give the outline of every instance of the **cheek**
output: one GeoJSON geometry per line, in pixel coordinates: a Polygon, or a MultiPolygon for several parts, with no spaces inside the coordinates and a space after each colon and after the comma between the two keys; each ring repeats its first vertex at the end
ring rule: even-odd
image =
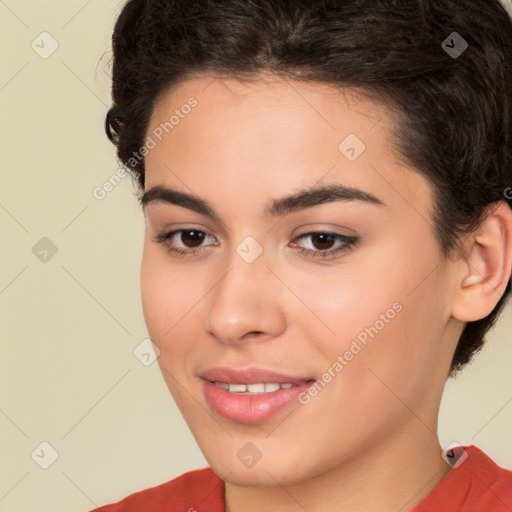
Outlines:
{"type": "Polygon", "coordinates": [[[184,337],[180,334],[190,321],[196,311],[194,307],[205,292],[204,288],[194,276],[179,270],[176,265],[171,265],[165,253],[161,247],[153,247],[146,243],[143,253],[140,278],[142,307],[145,320],[152,341],[164,352],[172,348],[174,352],[187,345],[183,343],[173,343],[173,341],[184,337]]]}
{"type": "Polygon", "coordinates": [[[370,367],[384,371],[390,378],[407,379],[429,371],[429,365],[434,364],[447,307],[441,297],[443,293],[443,278],[436,244],[423,244],[421,250],[413,250],[402,241],[408,238],[397,238],[386,244],[379,244],[379,251],[367,251],[365,256],[357,261],[355,252],[339,269],[326,268],[309,273],[294,274],[283,269],[283,280],[293,284],[294,293],[303,300],[293,314],[300,326],[304,339],[311,340],[311,348],[329,365],[345,354],[350,366],[370,367]],[[398,369],[401,375],[393,374],[398,369]]]}
{"type": "Polygon", "coordinates": [[[312,263],[309,269],[299,272],[293,268],[280,268],[279,274],[283,281],[290,285],[293,295],[288,292],[286,302],[284,302],[291,325],[300,329],[302,339],[311,343],[311,349],[326,358],[332,359],[349,349],[353,340],[358,340],[363,348],[365,341],[371,339],[371,333],[386,331],[391,323],[396,322],[402,308],[401,303],[406,288],[403,275],[393,275],[393,267],[386,267],[379,256],[365,255],[364,260],[354,253],[345,261],[330,267],[315,267],[312,263]]]}
{"type": "Polygon", "coordinates": [[[179,408],[184,410],[189,395],[182,392],[183,387],[192,373],[190,365],[190,354],[196,350],[194,343],[195,336],[190,331],[197,328],[198,319],[193,316],[198,309],[194,307],[200,299],[203,290],[196,285],[192,276],[176,270],[177,266],[171,265],[165,253],[158,247],[153,247],[147,244],[144,248],[142,260],[140,277],[142,305],[144,317],[151,341],[158,347],[160,354],[157,360],[163,377],[171,394],[179,408]]]}
{"type": "MultiPolygon", "coordinates": [[[[343,353],[340,349],[334,350],[330,359],[335,360],[333,356],[342,355],[348,362],[341,373],[340,386],[337,391],[342,395],[344,401],[348,399],[352,407],[370,411],[377,417],[383,418],[395,414],[408,413],[401,403],[405,403],[420,407],[428,398],[430,392],[428,387],[441,362],[441,346],[443,323],[445,312],[440,290],[442,283],[432,276],[432,281],[423,283],[421,287],[410,293],[409,281],[399,282],[397,277],[394,286],[390,286],[387,294],[381,289],[381,301],[367,301],[362,309],[366,316],[366,320],[351,324],[352,334],[342,339],[343,353]]],[[[361,311],[356,308],[354,315],[360,315],[361,311]]]]}

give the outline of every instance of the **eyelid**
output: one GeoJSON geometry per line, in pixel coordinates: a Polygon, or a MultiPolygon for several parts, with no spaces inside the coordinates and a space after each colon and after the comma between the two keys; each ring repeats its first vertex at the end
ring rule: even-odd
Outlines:
{"type": "Polygon", "coordinates": [[[153,227],[157,231],[166,231],[182,229],[196,229],[210,233],[210,228],[206,227],[208,225],[200,223],[203,221],[214,226],[211,228],[225,237],[228,233],[232,233],[232,229],[225,224],[222,220],[218,221],[209,218],[199,213],[193,212],[174,205],[166,205],[165,203],[160,211],[157,207],[163,203],[149,203],[144,213],[145,218],[147,223],[153,227]],[[182,216],[184,210],[188,218],[191,213],[193,218],[198,218],[197,227],[193,225],[196,223],[185,220],[182,222],[174,222],[168,223],[163,220],[168,218],[167,213],[169,209],[173,210],[177,208],[177,215],[172,215],[174,218],[182,216]],[[162,228],[156,228],[157,225],[162,225],[162,228]]]}
{"type": "Polygon", "coordinates": [[[204,225],[199,223],[176,222],[172,223],[168,223],[162,224],[161,228],[154,226],[152,230],[159,234],[168,234],[172,232],[185,231],[199,231],[204,233],[209,236],[218,240],[218,236],[212,234],[215,231],[210,229],[204,225]]]}
{"type": "Polygon", "coordinates": [[[329,233],[344,236],[350,237],[357,236],[357,231],[347,226],[331,223],[307,223],[309,224],[304,224],[294,229],[291,236],[294,237],[300,236],[307,233],[316,232],[329,233]],[[351,232],[348,234],[338,232],[339,229],[344,230],[351,232]],[[307,228],[307,230],[302,233],[295,233],[303,228],[307,228]]]}

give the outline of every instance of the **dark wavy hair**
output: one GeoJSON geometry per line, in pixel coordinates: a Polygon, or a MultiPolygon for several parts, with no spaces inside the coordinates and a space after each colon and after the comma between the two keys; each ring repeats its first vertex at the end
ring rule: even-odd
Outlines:
{"type": "MultiPolygon", "coordinates": [[[[395,143],[401,157],[429,180],[434,190],[434,229],[443,253],[447,258],[460,249],[461,236],[470,233],[479,226],[496,202],[504,200],[512,207],[512,201],[504,191],[512,184],[512,19],[498,0],[130,0],[124,6],[117,20],[113,34],[112,105],[106,116],[106,133],[117,149],[118,159],[132,175],[140,190],[144,189],[144,159],[131,158],[143,146],[153,108],[160,96],[194,75],[203,73],[249,80],[267,74],[294,80],[319,82],[356,90],[397,112],[395,143]],[[459,56],[449,49],[464,50],[461,41],[469,45],[459,56]]],[[[510,279],[505,291],[488,317],[465,324],[451,364],[451,376],[461,370],[481,348],[487,331],[494,325],[510,293],[510,279]]]]}

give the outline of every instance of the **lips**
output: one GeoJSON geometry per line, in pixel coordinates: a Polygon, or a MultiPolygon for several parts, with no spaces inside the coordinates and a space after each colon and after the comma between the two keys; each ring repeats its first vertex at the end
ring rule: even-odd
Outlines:
{"type": "Polygon", "coordinates": [[[211,409],[225,419],[238,423],[253,425],[267,421],[284,409],[293,406],[300,406],[298,399],[299,394],[307,390],[314,380],[308,377],[284,374],[256,368],[241,369],[227,368],[210,368],[201,374],[204,395],[211,409]]]}
{"type": "Polygon", "coordinates": [[[211,382],[217,381],[232,384],[240,384],[269,383],[275,383],[280,384],[284,383],[301,384],[309,380],[315,380],[309,376],[293,376],[262,369],[255,368],[239,369],[224,367],[217,367],[208,369],[201,373],[200,377],[211,382]]]}

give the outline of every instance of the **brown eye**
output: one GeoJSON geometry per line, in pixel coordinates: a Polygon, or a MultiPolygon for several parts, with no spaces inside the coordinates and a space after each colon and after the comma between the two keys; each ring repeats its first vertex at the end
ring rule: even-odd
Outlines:
{"type": "Polygon", "coordinates": [[[326,250],[331,248],[335,240],[334,236],[330,234],[324,233],[316,233],[311,236],[312,245],[319,250],[326,250]]]}
{"type": "Polygon", "coordinates": [[[337,233],[325,232],[310,232],[299,236],[296,240],[303,242],[308,242],[309,247],[300,247],[301,244],[293,243],[293,246],[299,245],[299,252],[309,257],[315,257],[326,258],[333,257],[346,251],[351,250],[356,246],[359,241],[359,237],[342,235],[337,233]]]}
{"type": "Polygon", "coordinates": [[[213,240],[213,245],[217,245],[213,236],[204,231],[195,229],[181,229],[168,232],[163,232],[153,236],[153,240],[158,243],[163,245],[168,252],[173,255],[180,256],[192,255],[206,250],[211,244],[204,244],[207,238],[213,240]]]}
{"type": "Polygon", "coordinates": [[[201,231],[195,230],[185,230],[181,232],[181,242],[187,247],[196,247],[201,245],[205,237],[205,233],[201,231]]]}

